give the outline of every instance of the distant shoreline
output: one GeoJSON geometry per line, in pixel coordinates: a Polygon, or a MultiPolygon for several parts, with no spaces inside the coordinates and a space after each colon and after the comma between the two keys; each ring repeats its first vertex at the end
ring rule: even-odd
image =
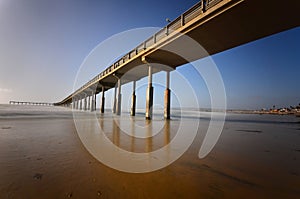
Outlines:
{"type": "Polygon", "coordinates": [[[274,110],[269,111],[265,111],[251,110],[227,110],[227,113],[245,114],[262,114],[279,115],[295,115],[296,117],[300,117],[300,112],[288,112],[272,111],[274,110]]]}
{"type": "MultiPolygon", "coordinates": [[[[298,108],[297,111],[293,110],[291,111],[284,109],[284,111],[278,110],[280,109],[262,110],[253,110],[233,109],[228,109],[227,108],[226,113],[243,114],[258,114],[263,115],[261,114],[278,115],[295,115],[296,117],[300,117],[300,111],[298,108]]],[[[216,109],[212,110],[208,108],[202,108],[198,109],[185,107],[181,108],[175,107],[173,108],[171,108],[171,110],[176,111],[176,110],[189,111],[211,112],[224,112],[224,110],[220,110],[216,109]]],[[[35,108],[42,107],[47,107],[52,108],[57,106],[44,106],[32,105],[28,105],[4,104],[0,104],[0,105],[9,106],[27,107],[37,107],[35,108]]],[[[111,112],[111,109],[107,107],[106,111],[111,112]]],[[[164,109],[157,109],[161,111],[164,109]]],[[[96,110],[99,111],[99,109],[96,110]]]]}

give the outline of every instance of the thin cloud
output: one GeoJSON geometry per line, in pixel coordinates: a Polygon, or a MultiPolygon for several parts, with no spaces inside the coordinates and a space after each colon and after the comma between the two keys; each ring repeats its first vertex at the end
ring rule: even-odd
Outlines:
{"type": "Polygon", "coordinates": [[[10,92],[14,91],[12,89],[4,88],[0,88],[0,92],[12,93],[10,92]]]}

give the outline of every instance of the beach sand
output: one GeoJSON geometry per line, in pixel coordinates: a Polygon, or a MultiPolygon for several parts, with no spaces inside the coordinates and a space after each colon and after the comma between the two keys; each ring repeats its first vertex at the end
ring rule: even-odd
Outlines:
{"type": "MultiPolygon", "coordinates": [[[[12,116],[8,111],[0,113],[0,198],[115,198],[296,198],[300,198],[300,120],[295,117],[285,116],[267,116],[234,114],[229,115],[220,139],[210,154],[203,159],[199,159],[198,154],[209,120],[200,120],[200,128],[195,140],[188,150],[176,161],[167,167],[150,173],[136,174],[121,172],[108,167],[97,160],[86,150],[77,133],[71,111],[66,108],[57,108],[53,111],[43,114],[35,112],[31,115],[24,114],[30,112],[30,106],[27,111],[12,116]]],[[[116,129],[113,124],[106,125],[112,120],[99,116],[99,123],[105,124],[108,136],[111,140],[116,129]]],[[[151,142],[151,149],[153,150],[163,146],[163,137],[157,136],[155,141],[151,142]]],[[[141,152],[147,149],[141,141],[137,141],[134,151],[141,152]]],[[[130,141],[123,141],[121,136],[119,142],[123,149],[131,150],[130,141]]],[[[169,139],[173,139],[172,129],[179,121],[175,119],[170,121],[171,134],[169,139]]],[[[186,120],[197,120],[197,118],[190,118],[186,120]]]]}

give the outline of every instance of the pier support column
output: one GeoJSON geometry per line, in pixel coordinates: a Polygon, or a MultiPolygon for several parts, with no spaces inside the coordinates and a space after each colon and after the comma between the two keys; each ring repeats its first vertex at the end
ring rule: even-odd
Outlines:
{"type": "Polygon", "coordinates": [[[90,103],[91,105],[90,100],[90,95],[87,96],[87,101],[88,105],[87,106],[87,110],[90,110],[90,103]]]}
{"type": "Polygon", "coordinates": [[[136,97],[135,93],[136,87],[136,81],[133,81],[133,91],[131,101],[131,110],[130,114],[131,116],[135,116],[136,108],[136,97]]]}
{"type": "Polygon", "coordinates": [[[74,109],[77,109],[77,106],[76,108],[77,104],[77,98],[74,98],[74,109]]]}
{"type": "Polygon", "coordinates": [[[95,93],[92,93],[91,98],[92,98],[91,101],[91,106],[90,110],[92,113],[95,109],[95,93]]]}
{"type": "Polygon", "coordinates": [[[117,93],[117,86],[115,86],[114,93],[114,97],[113,101],[114,99],[113,104],[113,113],[116,113],[116,107],[117,97],[116,99],[117,93]]]}
{"type": "Polygon", "coordinates": [[[152,66],[149,65],[148,68],[148,86],[146,96],[146,112],[145,116],[147,120],[151,120],[152,119],[153,107],[153,95],[152,78],[152,66]]]}
{"type": "Polygon", "coordinates": [[[97,105],[96,98],[97,94],[95,92],[94,97],[94,111],[96,111],[96,103],[97,105]]]}
{"type": "Polygon", "coordinates": [[[81,96],[80,99],[80,110],[82,110],[82,105],[83,105],[81,96]]]}
{"type": "Polygon", "coordinates": [[[121,114],[121,79],[118,79],[118,90],[117,99],[116,110],[116,114],[119,115],[121,114]]]}
{"type": "Polygon", "coordinates": [[[86,112],[87,108],[87,94],[85,94],[84,99],[84,109],[86,112]]]}
{"type": "Polygon", "coordinates": [[[101,113],[104,113],[105,103],[105,96],[104,91],[105,89],[103,85],[102,88],[102,94],[101,107],[101,111],[100,109],[101,113]]]}
{"type": "Polygon", "coordinates": [[[168,70],[166,73],[166,89],[164,93],[164,118],[166,119],[170,119],[170,106],[171,90],[169,89],[170,81],[170,73],[168,70]]]}
{"type": "Polygon", "coordinates": [[[75,107],[75,98],[73,96],[72,101],[72,109],[76,108],[75,107]]]}

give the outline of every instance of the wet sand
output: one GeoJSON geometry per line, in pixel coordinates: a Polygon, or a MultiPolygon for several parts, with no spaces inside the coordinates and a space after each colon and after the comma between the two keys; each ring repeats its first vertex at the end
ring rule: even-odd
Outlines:
{"type": "MultiPolygon", "coordinates": [[[[61,111],[53,111],[51,117],[47,117],[47,114],[34,114],[24,117],[20,114],[16,117],[8,117],[8,113],[0,118],[0,198],[156,198],[300,198],[300,119],[288,116],[265,116],[253,115],[249,116],[234,114],[228,116],[223,132],[217,144],[209,155],[203,159],[198,158],[199,149],[202,142],[204,133],[208,126],[209,120],[205,119],[200,120],[200,127],[196,138],[188,150],[176,161],[167,167],[157,171],[143,174],[124,173],[110,168],[96,160],[85,148],[78,136],[71,113],[68,109],[60,108],[61,111]]],[[[146,142],[138,139],[133,150],[130,139],[123,133],[119,131],[108,118],[99,116],[99,123],[106,126],[107,137],[115,143],[114,132],[118,131],[118,140],[120,147],[130,151],[142,152],[149,149],[146,142]]],[[[155,150],[168,142],[163,135],[158,135],[150,143],[150,150],[155,150]]],[[[172,130],[178,123],[178,119],[169,121],[170,141],[173,137],[172,130]]],[[[188,118],[187,121],[198,120],[197,118],[188,118]]]]}

